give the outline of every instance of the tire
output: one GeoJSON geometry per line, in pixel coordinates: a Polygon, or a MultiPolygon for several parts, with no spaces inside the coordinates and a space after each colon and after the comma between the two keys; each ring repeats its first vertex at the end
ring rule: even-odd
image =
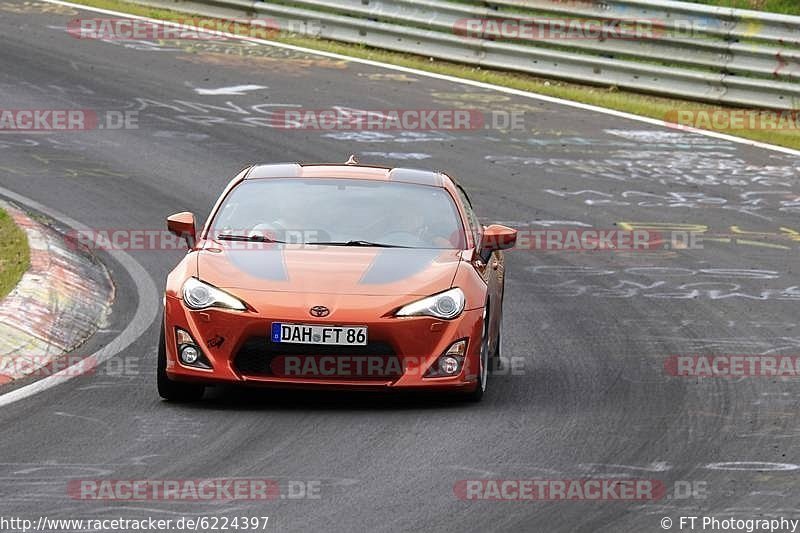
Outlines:
{"type": "Polygon", "coordinates": [[[500,319],[499,317],[497,336],[495,344],[495,349],[491,356],[491,363],[489,367],[492,372],[502,370],[503,340],[503,307],[505,292],[505,278],[503,278],[503,283],[499,307],[500,319]]]}
{"type": "Polygon", "coordinates": [[[483,328],[481,340],[480,358],[479,369],[477,379],[477,384],[475,390],[465,394],[464,399],[470,402],[478,403],[482,400],[487,387],[490,361],[488,334],[489,326],[489,322],[488,303],[484,311],[483,324],[483,328]]]}
{"type": "Polygon", "coordinates": [[[178,382],[170,379],[166,373],[166,357],[165,334],[163,323],[161,328],[158,351],[157,372],[157,386],[159,395],[165,400],[173,402],[190,402],[200,400],[204,394],[205,386],[200,384],[178,382]]]}
{"type": "Polygon", "coordinates": [[[503,346],[502,323],[502,316],[501,314],[495,345],[495,350],[491,355],[489,367],[490,372],[500,371],[503,370],[503,366],[502,355],[503,351],[502,346],[503,346]]]}

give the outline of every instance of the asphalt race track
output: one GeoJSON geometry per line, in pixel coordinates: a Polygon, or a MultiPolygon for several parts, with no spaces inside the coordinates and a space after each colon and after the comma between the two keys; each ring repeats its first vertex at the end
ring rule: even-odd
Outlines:
{"type": "MultiPolygon", "coordinates": [[[[776,377],[720,378],[673,377],[665,373],[665,359],[678,354],[800,354],[800,218],[800,157],[520,96],[278,48],[240,42],[134,42],[79,40],[64,31],[69,19],[104,16],[60,6],[15,0],[0,3],[0,108],[137,111],[137,128],[54,133],[0,135],[0,186],[94,229],[160,229],[167,214],[188,209],[203,220],[227,180],[245,164],[257,161],[343,162],[352,151],[364,162],[446,169],[466,185],[482,221],[506,223],[521,230],[588,227],[614,229],[622,222],[706,226],[702,247],[644,252],[551,252],[520,250],[508,252],[503,355],[515,364],[491,377],[486,398],[477,406],[438,398],[214,389],[201,404],[179,405],[161,402],[154,387],[158,320],[110,362],[124,370],[79,377],[0,408],[0,516],[65,518],[270,516],[268,529],[283,531],[663,531],[661,519],[695,515],[728,518],[799,518],[800,431],[796,380],[776,377]],[[460,108],[524,112],[525,130],[395,131],[318,131],[269,128],[264,117],[273,109],[329,109],[337,106],[362,110],[460,108]],[[67,489],[70,480],[258,478],[317,483],[320,497],[266,501],[88,501],[74,498],[67,489]],[[656,501],[462,501],[453,489],[461,479],[576,479],[589,478],[659,479],[668,495],[656,501]],[[258,85],[225,95],[219,88],[258,85]]],[[[150,317],[160,316],[160,295],[166,275],[183,251],[129,251],[158,288],[159,296],[138,294],[136,280],[111,254],[100,252],[118,287],[111,324],[82,349],[87,355],[112,340],[144,305],[150,317]]]]}

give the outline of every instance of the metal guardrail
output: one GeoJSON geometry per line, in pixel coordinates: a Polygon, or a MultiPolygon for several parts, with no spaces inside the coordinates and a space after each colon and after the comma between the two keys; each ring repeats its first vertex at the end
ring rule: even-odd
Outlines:
{"type": "Polygon", "coordinates": [[[600,17],[620,19],[629,18],[661,20],[668,26],[675,27],[677,22],[691,22],[707,28],[706,32],[714,35],[743,39],[756,38],[781,44],[800,44],[800,17],[790,16],[773,13],[712,6],[671,0],[568,0],[562,3],[555,0],[491,0],[493,5],[522,9],[542,9],[571,16],[600,17]]]}
{"type": "Polygon", "coordinates": [[[298,34],[416,54],[483,67],[525,72],[538,76],[628,89],[687,99],[759,108],[790,109],[800,108],[800,17],[662,0],[476,0],[458,2],[449,0],[276,0],[267,2],[256,0],[138,0],[138,3],[222,18],[269,18],[298,34]],[[616,38],[561,39],[550,34],[528,40],[501,40],[505,35],[486,32],[478,38],[464,35],[464,21],[498,19],[526,22],[549,18],[619,21],[652,26],[654,31],[645,38],[622,29],[616,38]]]}

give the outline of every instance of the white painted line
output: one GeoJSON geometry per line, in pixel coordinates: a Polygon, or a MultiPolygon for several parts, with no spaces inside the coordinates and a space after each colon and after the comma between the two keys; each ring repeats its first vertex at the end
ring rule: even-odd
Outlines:
{"type": "MultiPolygon", "coordinates": [[[[104,363],[129,346],[144,334],[156,318],[161,307],[156,287],[150,276],[139,263],[126,253],[120,250],[110,250],[109,254],[126,270],[135,283],[138,296],[137,308],[135,314],[123,331],[105,346],[78,364],[91,364],[91,368],[104,363]]],[[[65,382],[80,374],[71,372],[69,367],[52,375],[30,384],[19,388],[0,396],[0,407],[5,406],[31,396],[65,382]]],[[[0,195],[40,212],[75,230],[89,232],[90,228],[71,218],[28,198],[0,186],[0,195]]]]}
{"type": "Polygon", "coordinates": [[[245,92],[269,88],[261,85],[236,85],[238,86],[225,87],[214,89],[194,88],[195,92],[200,95],[232,95],[237,96],[246,94],[245,92]]]}
{"type": "MultiPolygon", "coordinates": [[[[337,53],[327,52],[256,38],[243,36],[216,30],[205,30],[198,28],[197,30],[233,39],[330,58],[352,62],[444,81],[452,82],[561,105],[672,129],[677,129],[676,125],[662,120],[645,117],[615,110],[525,91],[477,81],[405,67],[377,61],[358,58],[337,53]]],[[[684,126],[679,126],[680,130],[741,144],[796,156],[800,156],[800,150],[788,148],[721,133],[684,126]]],[[[185,27],[178,23],[73,3],[60,0],[41,0],[48,3],[70,7],[87,11],[138,20],[143,20],[156,24],[174,27],[185,27]]]]}

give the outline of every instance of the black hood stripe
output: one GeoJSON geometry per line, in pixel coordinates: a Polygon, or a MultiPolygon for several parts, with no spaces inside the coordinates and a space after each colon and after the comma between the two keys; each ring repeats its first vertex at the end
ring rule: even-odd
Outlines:
{"type": "Polygon", "coordinates": [[[288,276],[282,246],[277,245],[268,249],[257,250],[235,250],[229,249],[225,252],[233,265],[253,277],[275,281],[284,281],[288,280],[288,276]]]}
{"type": "Polygon", "coordinates": [[[394,249],[388,248],[382,250],[376,255],[371,264],[360,280],[358,284],[384,284],[393,283],[413,276],[427,269],[441,254],[443,250],[435,249],[394,249]]]}

